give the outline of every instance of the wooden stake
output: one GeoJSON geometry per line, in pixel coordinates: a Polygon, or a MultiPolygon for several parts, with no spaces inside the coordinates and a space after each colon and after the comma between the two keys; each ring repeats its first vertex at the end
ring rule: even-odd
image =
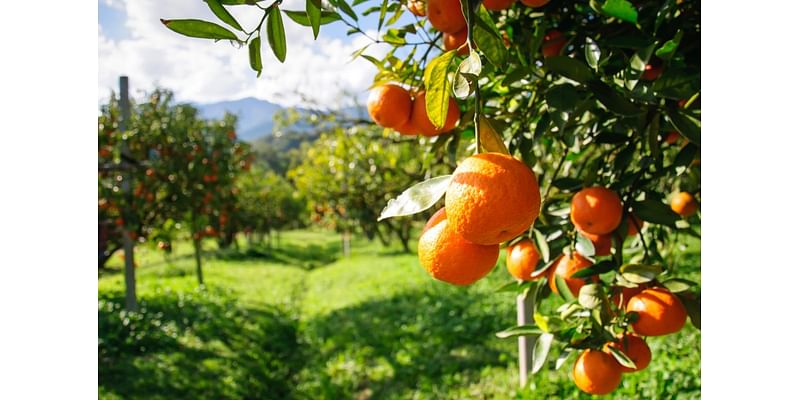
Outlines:
{"type": "MultiPolygon", "coordinates": [[[[126,310],[133,311],[139,310],[136,297],[136,286],[134,266],[134,244],[132,239],[129,234],[127,224],[122,226],[123,245],[125,260],[126,310]]],[[[128,92],[128,76],[119,76],[120,96],[120,103],[121,119],[119,124],[119,128],[122,132],[126,131],[130,114],[128,92]]],[[[125,175],[122,184],[122,188],[125,198],[131,200],[132,183],[133,175],[125,158],[122,161],[124,167],[125,175]]],[[[123,140],[121,152],[127,157],[131,156],[130,155],[127,142],[123,140]]]]}
{"type": "MultiPolygon", "coordinates": [[[[532,337],[528,336],[518,336],[518,343],[519,382],[521,388],[526,386],[528,382],[528,377],[532,369],[532,352],[534,343],[532,337]]],[[[524,294],[517,295],[517,324],[522,325],[533,324],[533,300],[529,291],[524,294]]]]}

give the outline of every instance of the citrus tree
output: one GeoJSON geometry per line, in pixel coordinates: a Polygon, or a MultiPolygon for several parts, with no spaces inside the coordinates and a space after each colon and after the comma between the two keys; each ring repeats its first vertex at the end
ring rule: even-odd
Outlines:
{"type": "MultiPolygon", "coordinates": [[[[308,0],[304,11],[280,10],[280,1],[259,7],[269,44],[279,61],[287,56],[281,11],[296,23],[310,26],[315,38],[322,23],[342,23],[373,41],[393,47],[381,57],[367,55],[364,48],[353,54],[371,61],[377,69],[368,104],[369,116],[390,135],[422,137],[420,152],[434,152],[454,141],[467,141],[471,146],[454,146],[459,164],[451,174],[438,176],[413,185],[385,207],[378,218],[399,218],[426,210],[444,196],[444,207],[427,224],[419,243],[420,264],[435,278],[456,285],[468,285],[485,276],[496,265],[501,245],[507,248],[507,266],[514,281],[504,289],[522,292],[531,301],[534,324],[513,327],[497,335],[504,337],[523,335],[536,337],[531,372],[540,370],[554,347],[559,354],[557,367],[574,354],[573,375],[577,387],[590,394],[607,394],[619,385],[623,372],[645,369],[651,355],[643,337],[666,335],[682,329],[688,316],[699,329],[699,285],[676,275],[672,253],[674,239],[683,235],[699,236],[700,162],[700,2],[672,0],[595,0],[576,2],[537,0],[426,0],[367,2],[336,0],[324,3],[308,0]],[[549,316],[538,313],[536,306],[546,296],[557,296],[563,304],[549,316]],[[378,37],[366,35],[362,20],[377,21],[378,37]]],[[[252,67],[261,73],[261,24],[250,31],[239,26],[222,5],[244,2],[208,2],[215,14],[233,30],[208,22],[189,20],[163,21],[168,28],[185,35],[247,43],[252,67]]],[[[347,177],[328,175],[331,186],[347,177]]],[[[431,171],[434,165],[423,165],[421,172],[431,171]]]]}
{"type": "Polygon", "coordinates": [[[305,205],[300,195],[290,183],[283,177],[270,170],[265,170],[262,166],[257,165],[238,179],[235,187],[237,211],[234,215],[234,223],[238,231],[246,232],[251,239],[256,234],[259,238],[266,234],[271,239],[271,232],[291,227],[297,227],[301,220],[305,205]]]}

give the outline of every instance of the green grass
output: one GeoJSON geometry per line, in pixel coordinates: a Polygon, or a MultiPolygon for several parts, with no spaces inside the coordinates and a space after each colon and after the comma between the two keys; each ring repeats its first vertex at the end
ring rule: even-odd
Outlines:
{"type": "MultiPolygon", "coordinates": [[[[122,311],[124,288],[119,259],[112,260],[112,271],[101,274],[99,281],[99,370],[100,398],[114,399],[189,398],[342,399],[449,399],[482,398],[493,399],[586,398],[572,384],[567,366],[553,372],[552,358],[546,369],[533,377],[531,388],[517,389],[516,339],[497,340],[494,333],[516,323],[514,294],[494,291],[509,280],[503,268],[496,268],[488,277],[467,288],[455,287],[430,279],[418,263],[416,256],[356,239],[351,257],[341,258],[339,237],[325,232],[297,231],[282,233],[279,247],[271,249],[260,247],[210,253],[203,266],[207,289],[198,289],[189,244],[179,243],[169,261],[157,250],[140,245],[137,254],[137,289],[143,310],[134,314],[122,311]]],[[[612,398],[700,398],[700,332],[688,325],[680,334],[648,339],[655,358],[646,371],[626,375],[612,398]]],[[[681,257],[678,267],[699,282],[699,244],[695,240],[681,257]]]]}

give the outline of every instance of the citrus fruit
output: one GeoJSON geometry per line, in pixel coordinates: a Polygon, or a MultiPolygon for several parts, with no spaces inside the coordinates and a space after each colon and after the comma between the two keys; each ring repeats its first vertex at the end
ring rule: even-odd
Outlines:
{"type": "Polygon", "coordinates": [[[541,49],[542,53],[545,58],[551,57],[559,55],[562,49],[568,40],[560,31],[556,30],[552,30],[546,33],[543,40],[541,45],[541,49]]]}
{"type": "Polygon", "coordinates": [[[531,281],[545,276],[546,270],[540,271],[534,276],[533,274],[536,270],[537,265],[541,258],[538,250],[531,239],[526,238],[507,248],[507,252],[506,263],[508,271],[511,275],[518,279],[526,281],[531,281]]]}
{"type": "Polygon", "coordinates": [[[401,126],[408,121],[410,116],[412,103],[410,94],[406,89],[394,84],[386,84],[374,88],[370,93],[367,103],[368,112],[370,116],[378,125],[388,128],[395,128],[401,126]]]}
{"type": "Polygon", "coordinates": [[[443,33],[443,42],[445,50],[449,51],[450,50],[459,49],[457,53],[459,55],[465,55],[469,54],[469,48],[466,46],[462,47],[460,46],[465,45],[467,38],[467,28],[452,34],[448,33],[443,33]]]}
{"type": "Polygon", "coordinates": [[[413,102],[410,120],[416,131],[421,134],[427,136],[435,136],[452,130],[457,124],[460,117],[460,111],[457,102],[451,97],[449,101],[448,109],[444,127],[437,129],[430,120],[428,116],[425,104],[425,92],[418,93],[413,102]]]}
{"type": "Polygon", "coordinates": [[[424,226],[422,230],[421,234],[423,234],[429,229],[443,220],[447,218],[446,214],[446,210],[443,206],[433,214],[428,220],[424,226]]]}
{"type": "Polygon", "coordinates": [[[492,11],[498,11],[510,8],[516,0],[483,0],[483,4],[486,9],[492,11]]]}
{"type": "Polygon", "coordinates": [[[686,192],[681,192],[672,197],[671,203],[671,209],[675,212],[683,217],[687,217],[693,215],[697,211],[698,205],[696,199],[690,193],[686,192]]]}
{"type": "Polygon", "coordinates": [[[602,395],[610,393],[617,388],[621,381],[622,371],[616,360],[610,355],[601,351],[592,349],[588,349],[583,351],[576,361],[573,368],[573,375],[575,383],[581,390],[589,394],[602,395]]]}
{"type": "Polygon", "coordinates": [[[677,332],[681,330],[685,323],[687,315],[686,310],[680,300],[672,293],[666,289],[662,288],[650,288],[644,290],[630,299],[626,307],[626,312],[634,312],[638,313],[638,317],[637,321],[631,324],[635,333],[644,336],[658,336],[665,335],[677,332]]]}
{"type": "Polygon", "coordinates": [[[643,285],[638,285],[640,286],[632,287],[614,286],[611,290],[611,301],[616,305],[624,310],[626,307],[630,299],[634,296],[647,288],[647,286],[643,285]]]}
{"type": "Polygon", "coordinates": [[[425,2],[418,0],[409,0],[407,3],[407,7],[411,13],[417,16],[422,17],[426,16],[426,9],[425,2]]]}
{"type": "Polygon", "coordinates": [[[416,136],[418,132],[416,128],[412,122],[410,117],[408,121],[407,121],[402,125],[394,128],[394,130],[401,134],[401,135],[410,136],[416,136]]]}
{"type": "Polygon", "coordinates": [[[510,240],[527,230],[538,215],[541,201],[537,178],[528,166],[509,155],[498,153],[482,153],[466,158],[455,170],[445,196],[445,203],[448,217],[453,222],[455,230],[467,240],[483,245],[496,244],[510,240]]]}
{"type": "Polygon", "coordinates": [[[669,131],[664,138],[664,142],[670,145],[677,143],[681,136],[679,132],[675,131],[669,131]]]}
{"type": "Polygon", "coordinates": [[[605,256],[610,255],[610,251],[612,246],[612,239],[611,234],[606,234],[600,235],[592,234],[585,232],[580,232],[582,235],[591,241],[594,247],[595,252],[594,256],[605,256]]]}
{"type": "MultiPolygon", "coordinates": [[[[564,280],[574,296],[578,295],[581,287],[587,282],[582,278],[570,278],[574,273],[580,270],[588,267],[592,265],[590,261],[575,251],[568,255],[561,255],[554,265],[550,267],[548,274],[548,283],[553,293],[558,294],[559,292],[556,283],[556,276],[561,276],[564,280]]],[[[598,278],[595,275],[595,280],[598,278]]]]}
{"type": "Polygon", "coordinates": [[[627,232],[627,236],[634,236],[638,235],[638,233],[643,227],[644,222],[636,216],[632,214],[628,214],[627,219],[628,228],[627,232]]]}
{"type": "Polygon", "coordinates": [[[659,63],[651,63],[646,65],[644,71],[641,76],[641,80],[652,81],[658,79],[661,75],[663,70],[663,66],[659,63]]]}
{"type": "Polygon", "coordinates": [[[621,222],[623,209],[621,200],[615,192],[603,187],[592,187],[583,189],[574,195],[572,199],[570,215],[571,220],[578,230],[592,234],[606,234],[612,232],[621,222]]]}
{"type": "Polygon", "coordinates": [[[609,343],[608,346],[613,347],[619,350],[623,353],[635,364],[636,368],[630,368],[620,365],[620,369],[624,373],[640,371],[648,366],[652,358],[651,350],[645,341],[641,337],[631,334],[627,334],[620,337],[618,341],[609,343]]]}
{"type": "Polygon", "coordinates": [[[449,223],[446,215],[436,213],[429,222],[434,222],[420,237],[418,247],[418,257],[421,264],[433,278],[456,285],[469,285],[483,277],[491,271],[495,265],[499,255],[499,245],[478,245],[464,239],[454,231],[449,223]]]}
{"type": "Polygon", "coordinates": [[[431,24],[435,28],[441,32],[452,33],[458,32],[466,27],[466,21],[461,9],[461,4],[459,0],[428,0],[427,11],[427,15],[431,24]]]}
{"type": "Polygon", "coordinates": [[[535,8],[541,7],[549,3],[550,0],[521,0],[521,2],[527,6],[535,8]]]}

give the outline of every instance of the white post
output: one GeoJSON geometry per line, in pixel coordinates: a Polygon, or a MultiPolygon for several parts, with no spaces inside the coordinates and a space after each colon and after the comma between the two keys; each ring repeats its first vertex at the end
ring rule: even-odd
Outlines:
{"type": "MultiPolygon", "coordinates": [[[[134,265],[134,257],[133,253],[134,245],[133,241],[127,229],[127,225],[123,225],[122,230],[125,261],[126,309],[133,311],[138,309],[136,294],[136,287],[134,265]]],[[[120,103],[121,119],[119,125],[119,129],[124,132],[127,128],[128,121],[130,113],[129,107],[128,88],[128,76],[120,76],[119,80],[120,90],[120,103]]],[[[134,175],[128,170],[133,166],[123,157],[122,164],[124,170],[125,178],[122,183],[122,190],[127,200],[130,200],[132,187],[131,181],[134,175]]],[[[123,141],[121,152],[126,157],[130,157],[127,141],[123,141]]]]}
{"type": "MultiPolygon", "coordinates": [[[[528,382],[528,377],[532,368],[532,361],[533,339],[529,336],[518,336],[518,343],[519,383],[521,387],[525,387],[528,382]]],[[[533,324],[533,302],[529,291],[525,294],[521,294],[517,296],[517,324],[522,325],[533,324]]]]}

